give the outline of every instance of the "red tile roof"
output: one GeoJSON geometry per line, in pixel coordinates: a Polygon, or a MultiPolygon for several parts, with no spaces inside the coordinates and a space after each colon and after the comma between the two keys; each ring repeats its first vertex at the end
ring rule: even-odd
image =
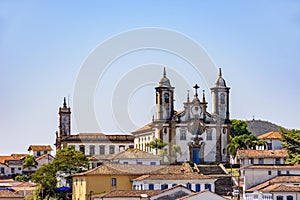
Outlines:
{"type": "Polygon", "coordinates": [[[300,169],[300,164],[296,164],[292,165],[251,165],[244,168],[245,169],[300,169]]]}
{"type": "Polygon", "coordinates": [[[141,176],[133,180],[136,180],[134,181],[149,180],[195,180],[208,179],[212,179],[212,177],[205,175],[203,175],[195,172],[193,173],[175,174],[163,174],[145,175],[141,176]]]}
{"type": "Polygon", "coordinates": [[[30,145],[28,149],[28,151],[32,150],[33,151],[52,151],[53,150],[51,146],[49,145],[30,145]]]}
{"type": "Polygon", "coordinates": [[[0,197],[3,198],[14,198],[12,197],[16,198],[20,198],[20,199],[24,198],[23,195],[19,194],[15,192],[12,192],[8,190],[0,190],[0,197]]]}
{"type": "Polygon", "coordinates": [[[273,184],[275,185],[271,185],[261,190],[264,192],[300,192],[300,186],[291,185],[279,184],[273,184]]]}
{"type": "Polygon", "coordinates": [[[97,195],[93,195],[94,199],[95,197],[100,198],[105,198],[122,197],[141,197],[142,194],[146,194],[148,197],[156,195],[162,192],[161,190],[115,190],[103,194],[97,195]]]}
{"type": "Polygon", "coordinates": [[[240,158],[259,158],[283,158],[288,157],[288,153],[286,149],[276,150],[255,150],[249,149],[251,150],[238,150],[237,155],[240,158]]]}
{"type": "Polygon", "coordinates": [[[274,139],[281,140],[282,138],[282,137],[281,133],[277,132],[269,132],[267,133],[266,133],[262,135],[258,136],[258,139],[274,139]]]}
{"type": "MultiPolygon", "coordinates": [[[[202,190],[202,191],[191,194],[180,198],[177,198],[177,200],[183,200],[191,198],[189,197],[194,197],[201,194],[206,193],[210,193],[210,195],[215,196],[212,198],[216,199],[214,198],[222,199],[226,200],[226,199],[214,193],[207,190],[202,190]]],[[[198,196],[197,199],[199,198],[198,196]]]]}
{"type": "Polygon", "coordinates": [[[152,130],[152,124],[154,123],[151,122],[142,127],[132,132],[132,134],[143,133],[144,132],[148,132],[152,130]]]}
{"type": "Polygon", "coordinates": [[[112,159],[153,159],[160,160],[161,158],[162,157],[157,156],[152,153],[150,153],[137,149],[133,148],[129,148],[124,151],[118,153],[113,156],[112,159]]]}

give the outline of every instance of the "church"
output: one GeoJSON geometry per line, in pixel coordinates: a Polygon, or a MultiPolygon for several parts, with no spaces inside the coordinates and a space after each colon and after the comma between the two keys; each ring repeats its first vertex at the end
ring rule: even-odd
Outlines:
{"type": "Polygon", "coordinates": [[[207,163],[221,163],[228,162],[229,156],[226,147],[229,142],[230,128],[229,97],[229,90],[223,77],[221,69],[219,69],[219,75],[214,85],[211,89],[212,98],[211,103],[212,111],[208,112],[207,107],[208,103],[206,99],[204,90],[202,94],[198,93],[199,86],[197,84],[193,87],[195,91],[191,99],[188,92],[186,102],[183,103],[183,107],[181,111],[174,110],[174,97],[175,87],[171,86],[171,82],[167,77],[166,71],[164,68],[163,76],[160,80],[157,87],[155,87],[156,98],[156,113],[151,122],[133,132],[135,148],[163,156],[163,162],[168,163],[191,161],[196,164],[207,163]],[[159,150],[157,142],[164,142],[166,146],[159,150]],[[156,144],[155,149],[149,145],[152,140],[156,144]]]}

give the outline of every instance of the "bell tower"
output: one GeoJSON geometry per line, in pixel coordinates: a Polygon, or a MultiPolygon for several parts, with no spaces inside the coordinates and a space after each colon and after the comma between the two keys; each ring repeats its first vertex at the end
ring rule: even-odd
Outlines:
{"type": "Polygon", "coordinates": [[[174,87],[171,86],[170,81],[167,77],[166,74],[166,69],[164,68],[163,72],[163,76],[160,81],[158,85],[159,86],[155,88],[156,92],[156,120],[161,121],[170,121],[172,118],[174,114],[174,87]]]}
{"type": "Polygon", "coordinates": [[[70,107],[68,107],[66,102],[66,98],[64,98],[64,100],[63,104],[59,109],[59,126],[58,137],[69,136],[71,132],[71,112],[70,107]]]}
{"type": "Polygon", "coordinates": [[[230,122],[229,103],[229,92],[230,88],[226,86],[226,83],[222,76],[222,72],[220,67],[219,69],[219,76],[216,82],[215,81],[215,85],[212,89],[211,87],[212,99],[212,114],[216,114],[220,119],[220,120],[226,122],[224,123],[228,123],[230,122]]]}

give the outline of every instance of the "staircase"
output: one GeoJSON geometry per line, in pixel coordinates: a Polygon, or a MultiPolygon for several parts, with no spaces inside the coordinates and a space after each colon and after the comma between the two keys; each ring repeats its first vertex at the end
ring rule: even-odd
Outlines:
{"type": "Polygon", "coordinates": [[[234,186],[234,183],[231,178],[231,174],[230,176],[226,171],[223,166],[219,165],[198,165],[197,168],[199,169],[199,173],[201,174],[208,175],[212,177],[217,179],[215,183],[215,193],[219,194],[220,195],[226,195],[228,191],[232,191],[232,183],[234,186]]]}

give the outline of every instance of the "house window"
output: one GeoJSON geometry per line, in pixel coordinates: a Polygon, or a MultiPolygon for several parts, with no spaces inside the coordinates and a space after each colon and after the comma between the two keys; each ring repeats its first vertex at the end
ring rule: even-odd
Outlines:
{"type": "Polygon", "coordinates": [[[80,183],[82,187],[83,179],[80,179],[80,183]]]}
{"type": "Polygon", "coordinates": [[[75,183],[76,181],[76,187],[78,183],[78,179],[76,179],[75,183]]]}
{"type": "Polygon", "coordinates": [[[176,186],[178,184],[172,184],[172,187],[176,186]]]}
{"type": "Polygon", "coordinates": [[[278,171],[277,175],[278,173],[278,176],[281,175],[281,171],[278,171]]]}
{"type": "Polygon", "coordinates": [[[45,149],[44,154],[47,154],[47,151],[45,149]]]}
{"type": "Polygon", "coordinates": [[[123,162],[123,164],[128,164],[128,162],[123,162]]]}
{"type": "Polygon", "coordinates": [[[276,158],[275,160],[275,164],[278,165],[281,163],[280,160],[280,158],[276,158]]]}
{"type": "Polygon", "coordinates": [[[206,140],[212,140],[212,129],[207,129],[206,132],[206,140]]]}
{"type": "Polygon", "coordinates": [[[11,168],[11,173],[14,174],[15,174],[15,168],[11,168]]]}
{"type": "Polygon", "coordinates": [[[289,195],[288,197],[287,195],[287,200],[293,200],[293,196],[289,195]]]}
{"type": "Polygon", "coordinates": [[[180,132],[180,140],[186,140],[186,130],[185,129],[181,129],[180,132]]]}
{"type": "Polygon", "coordinates": [[[111,181],[111,186],[115,186],[113,187],[117,186],[117,179],[116,178],[112,178],[111,181]]]}
{"type": "Polygon", "coordinates": [[[20,167],[17,169],[20,171],[23,169],[20,167]]]}
{"type": "Polygon", "coordinates": [[[85,154],[85,146],[84,145],[80,145],[79,150],[80,151],[84,154],[85,154]]]}
{"type": "Polygon", "coordinates": [[[267,145],[267,150],[272,150],[272,142],[268,142],[267,145]]]}
{"type": "Polygon", "coordinates": [[[191,184],[189,183],[187,183],[186,186],[188,189],[191,189],[191,184]]]}
{"type": "Polygon", "coordinates": [[[150,162],[150,165],[156,165],[156,162],[150,162]]]}
{"type": "Polygon", "coordinates": [[[270,171],[268,171],[268,175],[272,175],[272,172],[270,171]]]}
{"type": "Polygon", "coordinates": [[[149,190],[154,190],[154,184],[149,184],[149,190]]]}
{"type": "Polygon", "coordinates": [[[37,156],[41,156],[41,152],[39,151],[37,151],[37,156]]]}
{"type": "Polygon", "coordinates": [[[211,184],[205,184],[205,190],[207,190],[211,191],[211,184]]]}
{"type": "Polygon", "coordinates": [[[201,189],[201,185],[200,184],[196,184],[196,192],[199,192],[201,189]]]}
{"type": "Polygon", "coordinates": [[[254,160],[253,158],[249,158],[249,164],[253,164],[254,160]]]}
{"type": "Polygon", "coordinates": [[[290,173],[290,171],[286,171],[286,174],[289,175],[290,173]]]}
{"type": "Polygon", "coordinates": [[[264,158],[259,158],[259,164],[262,165],[264,164],[264,158]]]}
{"type": "Polygon", "coordinates": [[[95,155],[95,146],[93,145],[90,146],[90,150],[89,154],[91,155],[95,155]]]}
{"type": "Polygon", "coordinates": [[[4,174],[4,167],[2,167],[0,168],[1,174],[4,174]]]}
{"type": "Polygon", "coordinates": [[[167,189],[168,188],[168,184],[162,184],[161,186],[161,190],[167,189]]]}
{"type": "Polygon", "coordinates": [[[281,196],[278,196],[277,195],[276,200],[283,200],[283,196],[279,195],[281,196]]]}
{"type": "Polygon", "coordinates": [[[100,147],[99,145],[99,150],[100,152],[99,151],[100,155],[104,155],[105,153],[105,146],[101,145],[100,147]]]}
{"type": "Polygon", "coordinates": [[[109,146],[109,154],[114,154],[115,152],[115,146],[109,146]]]}
{"type": "Polygon", "coordinates": [[[137,162],[138,165],[142,165],[144,163],[140,162],[137,162]]]}

